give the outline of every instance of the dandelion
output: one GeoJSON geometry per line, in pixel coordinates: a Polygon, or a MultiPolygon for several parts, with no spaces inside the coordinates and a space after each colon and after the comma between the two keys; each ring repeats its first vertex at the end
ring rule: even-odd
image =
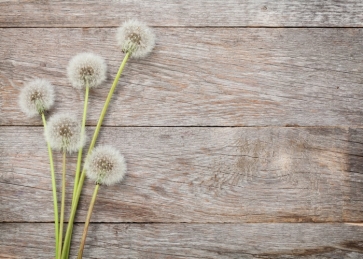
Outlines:
{"type": "Polygon", "coordinates": [[[73,57],[70,61],[67,68],[67,72],[68,78],[74,88],[79,89],[86,88],[87,85],[91,88],[99,86],[106,78],[106,71],[107,67],[105,61],[101,56],[91,53],[80,53],[73,57]]]}
{"type": "MultiPolygon", "coordinates": [[[[88,153],[90,153],[94,147],[103,121],[112,97],[127,61],[130,57],[137,58],[142,58],[149,54],[155,45],[155,36],[151,29],[145,25],[145,24],[135,20],[127,21],[118,29],[116,37],[119,45],[125,54],[124,58],[120,65],[103,107],[89,147],[88,153]]],[[[70,215],[65,240],[65,245],[67,249],[70,246],[72,230],[77,207],[84,180],[86,175],[86,171],[84,166],[78,182],[76,194],[73,198],[73,204],[70,215]]],[[[104,182],[100,182],[100,184],[107,184],[109,179],[110,178],[102,178],[104,182]]],[[[62,253],[62,259],[67,257],[67,251],[62,253]]],[[[100,181],[101,179],[93,179],[96,181],[100,181]]],[[[98,188],[99,184],[95,187],[98,188]]]]}
{"type": "MultiPolygon", "coordinates": [[[[44,113],[52,107],[54,103],[54,87],[48,80],[44,79],[35,79],[26,84],[24,88],[21,91],[19,97],[19,105],[22,111],[29,117],[33,117],[37,115],[41,115],[44,127],[46,131],[47,125],[44,113]]],[[[54,166],[52,152],[50,145],[47,143],[50,166],[52,187],[53,201],[54,213],[55,231],[56,255],[58,251],[58,237],[59,233],[58,216],[58,208],[55,175],[54,166]]]]}
{"type": "MultiPolygon", "coordinates": [[[[85,93],[83,115],[81,129],[83,135],[85,131],[85,126],[87,114],[88,101],[89,93],[89,88],[94,88],[99,86],[106,78],[106,71],[107,67],[105,61],[101,56],[91,53],[80,53],[73,57],[70,61],[67,68],[67,72],[68,78],[74,88],[79,89],[85,89],[85,93]]],[[[81,166],[83,148],[81,146],[78,151],[78,155],[77,164],[74,183],[73,194],[74,198],[77,189],[79,178],[81,166]]]]}
{"type": "Polygon", "coordinates": [[[37,115],[41,115],[52,107],[54,103],[54,88],[52,84],[48,80],[44,79],[35,79],[28,83],[21,91],[19,97],[19,105],[22,111],[29,117],[33,117],[37,115]]]}
{"type": "Polygon", "coordinates": [[[53,149],[58,150],[63,152],[67,152],[71,153],[77,151],[79,148],[84,146],[86,140],[84,135],[81,134],[81,125],[78,121],[76,117],[70,114],[66,113],[64,114],[57,114],[50,118],[47,129],[45,133],[46,140],[50,143],[50,145],[53,149]]]}
{"type": "Polygon", "coordinates": [[[155,46],[155,36],[151,29],[148,26],[141,22],[136,20],[129,20],[124,23],[118,30],[116,35],[118,43],[124,53],[131,52],[131,57],[136,58],[142,58],[148,55],[155,46]]]}
{"type": "Polygon", "coordinates": [[[93,195],[89,208],[86,220],[79,250],[77,259],[81,259],[82,257],[85,243],[91,216],[98,191],[100,185],[111,185],[115,184],[119,182],[124,178],[126,171],[126,165],[124,157],[120,154],[118,150],[110,146],[102,146],[95,148],[87,159],[85,163],[85,168],[87,176],[92,180],[96,182],[96,186],[93,195]]]}
{"type": "Polygon", "coordinates": [[[85,138],[81,131],[81,125],[78,121],[76,117],[70,114],[64,113],[66,114],[58,114],[53,116],[49,121],[48,127],[45,132],[45,136],[49,144],[53,149],[58,150],[63,152],[62,188],[61,209],[60,218],[58,248],[58,255],[57,259],[61,257],[62,247],[62,242],[63,228],[64,218],[65,196],[65,189],[66,181],[65,183],[66,169],[66,152],[70,153],[76,151],[80,148],[85,144],[85,138]]]}
{"type": "Polygon", "coordinates": [[[96,182],[96,184],[107,185],[112,185],[121,181],[126,173],[126,165],[124,157],[120,154],[118,150],[110,146],[100,146],[95,148],[87,159],[85,163],[85,168],[87,177],[96,182]]]}

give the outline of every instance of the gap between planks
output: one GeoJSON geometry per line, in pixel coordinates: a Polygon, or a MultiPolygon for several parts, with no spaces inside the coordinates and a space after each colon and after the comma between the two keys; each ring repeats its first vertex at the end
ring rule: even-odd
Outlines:
{"type": "MultiPolygon", "coordinates": [[[[290,224],[304,224],[308,225],[309,224],[320,225],[327,224],[331,225],[332,224],[339,225],[343,224],[363,227],[363,223],[355,222],[336,222],[332,221],[318,222],[310,223],[312,222],[243,222],[239,223],[233,222],[180,222],[125,222],[117,222],[99,221],[97,222],[90,222],[90,224],[95,225],[109,224],[110,225],[126,225],[130,224],[145,225],[153,225],[151,224],[159,225],[163,225],[167,224],[172,225],[180,224],[197,225],[237,225],[268,224],[285,224],[283,225],[290,224]]],[[[3,221],[5,222],[0,222],[0,224],[53,224],[53,221],[33,221],[35,222],[27,221],[3,221]]],[[[74,224],[84,224],[84,221],[75,221],[74,224]]],[[[64,221],[64,223],[68,223],[68,221],[64,221]]]]}
{"type": "MultiPolygon", "coordinates": [[[[233,28],[240,29],[269,29],[356,29],[363,28],[363,26],[355,26],[335,27],[313,26],[150,26],[151,28],[164,29],[162,28],[179,29],[177,28],[186,29],[235,29],[233,28]]],[[[1,27],[0,25],[0,29],[53,29],[51,28],[58,29],[102,29],[113,28],[117,28],[120,26],[85,26],[69,27],[55,26],[51,27],[41,26],[35,26],[21,27],[17,26],[11,27],[1,27]]]]}
{"type": "MultiPolygon", "coordinates": [[[[347,129],[351,128],[362,129],[363,126],[359,125],[335,125],[329,126],[321,125],[323,126],[316,125],[318,126],[291,125],[287,124],[287,125],[276,126],[270,125],[260,126],[244,125],[246,126],[236,125],[232,126],[214,125],[200,125],[202,126],[194,125],[184,125],[186,126],[180,125],[152,125],[148,126],[140,125],[102,125],[102,128],[270,128],[274,129],[279,128],[295,128],[318,129],[318,128],[325,129],[332,129],[336,128],[343,129],[347,129]]],[[[13,127],[32,127],[36,128],[41,127],[41,128],[45,126],[41,125],[31,125],[33,124],[25,125],[19,125],[13,124],[15,125],[0,125],[0,127],[8,128],[13,127]]],[[[96,127],[96,124],[86,124],[85,127],[96,127]]]]}

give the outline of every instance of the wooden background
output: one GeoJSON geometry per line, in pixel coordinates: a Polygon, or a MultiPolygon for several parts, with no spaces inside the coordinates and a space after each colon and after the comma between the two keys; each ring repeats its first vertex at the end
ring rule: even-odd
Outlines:
{"type": "MultiPolygon", "coordinates": [[[[84,258],[302,258],[347,258],[354,259],[363,258],[363,70],[363,2],[359,0],[290,0],[160,1],[123,0],[91,1],[5,1],[0,2],[0,258],[52,258],[54,245],[51,185],[47,153],[40,118],[28,119],[19,111],[17,97],[25,82],[37,77],[48,78],[56,87],[57,101],[52,113],[71,110],[81,114],[83,94],[72,88],[66,78],[66,67],[71,57],[80,52],[91,51],[104,56],[108,66],[108,79],[102,88],[91,90],[87,133],[91,135],[109,88],[123,56],[116,45],[115,31],[122,22],[130,18],[137,18],[152,26],[157,36],[156,46],[149,58],[129,61],[114,96],[98,142],[116,146],[126,157],[129,169],[126,180],[120,185],[100,188],[85,249],[84,258]]],[[[94,186],[87,180],[77,215],[72,257],[76,254],[85,216],[94,186]]],[[[68,194],[71,190],[75,159],[73,154],[68,165],[68,194]]],[[[61,170],[60,155],[55,153],[57,173],[61,170]]],[[[72,197],[67,194],[67,208],[72,197]]]]}

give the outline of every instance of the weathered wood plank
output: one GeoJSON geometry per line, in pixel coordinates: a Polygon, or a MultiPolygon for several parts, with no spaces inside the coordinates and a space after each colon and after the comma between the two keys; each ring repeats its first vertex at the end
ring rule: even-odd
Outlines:
{"type": "MultiPolygon", "coordinates": [[[[210,128],[128,127],[124,128],[112,127],[102,129],[99,143],[114,145],[124,154],[128,163],[128,174],[125,181],[120,185],[100,188],[92,220],[96,222],[309,222],[361,222],[363,218],[363,177],[362,173],[363,157],[363,129],[329,128],[281,128],[273,127],[251,128],[210,128]]],[[[43,140],[41,127],[2,127],[0,134],[0,196],[2,200],[0,208],[0,221],[8,222],[29,221],[47,222],[53,219],[50,180],[47,153],[43,140]]],[[[77,221],[83,222],[93,188],[93,183],[87,181],[77,221]]],[[[75,162],[75,154],[68,167],[68,186],[67,207],[69,207],[72,178],[75,162]]],[[[57,172],[61,171],[60,155],[55,155],[57,172]]]]}
{"type": "Polygon", "coordinates": [[[178,1],[156,0],[152,2],[137,0],[73,1],[49,1],[24,0],[20,1],[0,1],[0,27],[100,27],[117,26],[126,19],[135,18],[141,19],[154,26],[267,26],[271,27],[292,26],[307,26],[344,27],[363,26],[363,3],[359,0],[330,0],[322,1],[306,0],[302,1],[296,0],[269,1],[265,0],[236,0],[212,1],[208,0],[196,1],[190,0],[178,1]]]}
{"type": "MultiPolygon", "coordinates": [[[[344,224],[95,224],[91,224],[83,258],[216,258],[221,259],[244,258],[248,259],[257,258],[271,259],[284,258],[324,259],[341,258],[360,259],[363,255],[363,227],[344,224]]],[[[34,224],[0,224],[0,258],[29,258],[33,255],[37,255],[37,258],[51,258],[53,254],[53,226],[49,223],[34,224]]],[[[76,224],[75,229],[75,236],[70,256],[75,256],[79,244],[80,236],[83,226],[76,224]]]]}
{"type": "MultiPolygon", "coordinates": [[[[158,40],[155,50],[149,58],[137,61],[131,61],[127,66],[109,110],[105,125],[158,126],[185,126],[189,125],[230,126],[322,126],[363,126],[363,106],[362,79],[363,65],[361,61],[363,29],[278,29],[196,28],[192,29],[178,28],[160,28],[156,30],[158,40]]],[[[77,110],[81,113],[83,94],[70,87],[66,77],[66,67],[71,57],[81,51],[93,51],[105,57],[109,66],[108,80],[102,88],[92,91],[91,95],[88,124],[95,125],[113,78],[122,59],[122,55],[116,46],[114,38],[115,29],[0,29],[0,85],[1,89],[0,102],[0,125],[41,125],[40,119],[27,120],[17,106],[17,97],[20,89],[27,80],[36,77],[45,77],[55,84],[58,97],[55,110],[77,110]]]]}

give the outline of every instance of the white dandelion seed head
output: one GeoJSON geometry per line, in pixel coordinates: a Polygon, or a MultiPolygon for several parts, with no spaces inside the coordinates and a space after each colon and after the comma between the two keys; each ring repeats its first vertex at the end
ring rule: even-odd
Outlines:
{"type": "Polygon", "coordinates": [[[19,97],[19,105],[22,111],[29,117],[33,117],[37,115],[41,114],[48,110],[53,106],[54,102],[54,88],[52,84],[48,80],[44,79],[35,79],[26,84],[25,87],[21,91],[19,97]]]}
{"type": "Polygon", "coordinates": [[[118,150],[111,146],[100,146],[95,148],[86,160],[85,165],[86,173],[89,178],[99,184],[106,185],[111,185],[121,182],[126,173],[127,168],[125,160],[118,150]]]}
{"type": "Polygon", "coordinates": [[[73,57],[70,61],[67,68],[67,72],[68,78],[74,88],[78,89],[82,89],[86,87],[86,82],[88,82],[90,88],[99,86],[106,78],[106,74],[107,66],[105,60],[101,56],[91,53],[80,53],[73,57]]]}
{"type": "Polygon", "coordinates": [[[85,145],[86,139],[85,135],[81,133],[81,124],[75,115],[66,113],[58,114],[51,117],[49,120],[45,133],[46,140],[48,141],[52,149],[71,153],[77,151],[85,145]]]}
{"type": "Polygon", "coordinates": [[[142,58],[148,55],[155,46],[155,35],[149,27],[143,23],[136,20],[131,20],[124,22],[122,26],[118,30],[116,36],[119,45],[124,53],[130,52],[132,58],[142,58]]]}

